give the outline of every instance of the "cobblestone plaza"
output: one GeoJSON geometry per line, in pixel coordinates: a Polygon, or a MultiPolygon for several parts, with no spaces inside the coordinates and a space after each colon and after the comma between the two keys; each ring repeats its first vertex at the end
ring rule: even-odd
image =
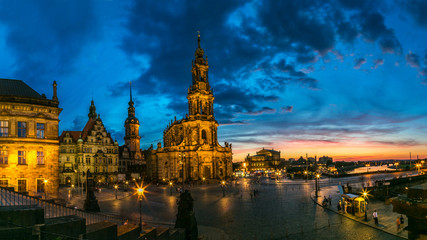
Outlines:
{"type": "MultiPolygon", "coordinates": [[[[195,210],[200,234],[207,239],[339,239],[402,239],[397,235],[388,234],[387,231],[393,232],[395,228],[384,226],[382,230],[362,224],[327,210],[317,205],[311,200],[310,195],[314,189],[314,181],[294,180],[284,180],[279,183],[267,179],[263,179],[257,183],[252,179],[241,179],[228,185],[224,197],[220,186],[216,184],[200,185],[191,187],[186,185],[195,200],[195,210]],[[257,195],[253,196],[253,189],[260,191],[257,195]]],[[[150,225],[173,225],[176,218],[176,202],[178,194],[175,190],[170,195],[170,187],[150,185],[147,189],[143,206],[143,221],[150,225]]],[[[117,200],[100,201],[101,211],[110,214],[124,216],[130,219],[137,219],[139,215],[137,200],[133,195],[117,200]]],[[[355,185],[360,184],[360,176],[336,179],[320,179],[321,187],[350,183],[355,185]]],[[[377,180],[390,178],[407,173],[366,175],[364,179],[373,182],[377,180]]],[[[380,222],[391,212],[379,212],[380,222]]]]}

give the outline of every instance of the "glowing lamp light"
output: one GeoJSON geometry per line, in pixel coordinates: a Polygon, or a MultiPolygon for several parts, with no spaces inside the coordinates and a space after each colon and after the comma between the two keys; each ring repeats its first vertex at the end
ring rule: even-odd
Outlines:
{"type": "Polygon", "coordinates": [[[144,189],[142,188],[138,188],[137,191],[139,196],[143,195],[144,191],[144,189]]]}
{"type": "Polygon", "coordinates": [[[172,186],[174,184],[171,182],[169,182],[169,185],[172,186]]]}
{"type": "Polygon", "coordinates": [[[205,177],[203,177],[202,180],[205,181],[205,177]]]}
{"type": "Polygon", "coordinates": [[[48,182],[47,178],[46,180],[45,178],[44,183],[47,184],[48,182]]]}
{"type": "Polygon", "coordinates": [[[316,177],[319,178],[320,178],[320,174],[317,174],[316,177]]]}
{"type": "Polygon", "coordinates": [[[73,188],[76,186],[73,184],[70,186],[73,188]]]}
{"type": "Polygon", "coordinates": [[[222,185],[225,185],[225,181],[222,181],[222,185]]]}
{"type": "Polygon", "coordinates": [[[117,191],[118,188],[118,185],[114,185],[114,187],[117,191]]]}

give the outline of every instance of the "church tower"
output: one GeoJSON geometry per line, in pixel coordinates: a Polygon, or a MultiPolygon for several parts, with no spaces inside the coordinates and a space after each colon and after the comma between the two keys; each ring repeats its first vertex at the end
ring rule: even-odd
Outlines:
{"type": "Polygon", "coordinates": [[[188,90],[188,94],[187,98],[188,100],[189,116],[190,120],[199,119],[214,120],[213,111],[213,101],[214,99],[212,89],[210,88],[208,74],[209,65],[208,64],[208,58],[204,59],[204,51],[200,45],[200,34],[198,34],[198,47],[195,53],[195,59],[192,63],[192,84],[188,90]]]}
{"type": "Polygon", "coordinates": [[[135,157],[136,159],[140,159],[140,146],[139,125],[140,127],[139,121],[135,116],[135,110],[134,103],[132,100],[132,93],[131,82],[130,85],[130,100],[128,104],[129,105],[128,110],[128,116],[125,122],[125,134],[124,141],[125,139],[125,144],[129,149],[130,152],[135,152],[135,157]]]}

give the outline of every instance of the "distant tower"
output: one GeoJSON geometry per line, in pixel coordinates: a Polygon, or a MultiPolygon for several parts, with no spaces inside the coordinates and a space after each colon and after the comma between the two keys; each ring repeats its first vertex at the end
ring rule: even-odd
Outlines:
{"type": "Polygon", "coordinates": [[[95,120],[97,118],[96,107],[95,107],[93,99],[91,100],[91,104],[89,108],[89,112],[88,116],[90,119],[94,119],[95,120]]]}
{"type": "Polygon", "coordinates": [[[128,104],[129,105],[128,110],[128,116],[125,122],[125,134],[124,141],[125,139],[125,144],[129,149],[130,152],[135,152],[134,155],[136,159],[140,159],[140,146],[139,125],[140,127],[139,121],[135,116],[135,110],[134,103],[132,100],[132,93],[131,82],[130,85],[130,100],[128,104]]]}
{"type": "Polygon", "coordinates": [[[204,51],[200,45],[200,34],[198,34],[198,47],[195,53],[195,59],[192,63],[192,84],[188,90],[188,95],[187,97],[188,101],[189,115],[190,119],[201,119],[212,120],[214,119],[213,112],[213,101],[214,99],[212,91],[209,84],[208,73],[209,66],[208,63],[208,58],[204,59],[204,51]]]}

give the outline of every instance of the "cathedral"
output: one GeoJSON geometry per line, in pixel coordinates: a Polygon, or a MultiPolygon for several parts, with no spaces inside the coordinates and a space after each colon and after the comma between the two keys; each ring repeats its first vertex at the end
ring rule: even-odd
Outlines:
{"type": "Polygon", "coordinates": [[[200,45],[200,35],[198,35],[198,47],[195,53],[195,59],[192,63],[192,83],[188,91],[188,112],[184,119],[178,120],[175,118],[165,129],[163,135],[163,148],[159,142],[156,150],[153,149],[148,166],[148,175],[153,179],[176,180],[180,182],[185,181],[208,179],[226,179],[232,175],[232,153],[231,144],[226,142],[224,147],[218,143],[217,134],[218,121],[215,121],[213,103],[214,99],[213,92],[209,84],[208,71],[209,67],[208,62],[208,58],[204,56],[204,51],[200,45]]]}

